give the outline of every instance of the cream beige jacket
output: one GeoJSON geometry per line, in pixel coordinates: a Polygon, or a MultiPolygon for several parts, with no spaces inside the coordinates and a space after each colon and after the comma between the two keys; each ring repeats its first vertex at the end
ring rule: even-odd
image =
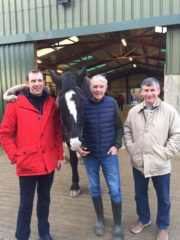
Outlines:
{"type": "Polygon", "coordinates": [[[157,176],[158,175],[163,175],[171,172],[171,163],[170,161],[177,152],[180,151],[180,118],[178,113],[175,108],[159,99],[157,108],[151,111],[143,111],[144,102],[141,103],[135,106],[129,111],[124,127],[124,142],[126,146],[127,150],[131,157],[132,166],[139,170],[143,173],[145,177],[157,176]]]}

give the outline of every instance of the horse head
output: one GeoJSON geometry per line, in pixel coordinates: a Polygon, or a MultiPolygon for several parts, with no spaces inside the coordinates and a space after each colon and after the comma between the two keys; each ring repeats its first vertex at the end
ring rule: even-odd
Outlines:
{"type": "Polygon", "coordinates": [[[84,119],[84,105],[83,107],[84,98],[90,95],[88,79],[86,76],[86,69],[85,67],[80,71],[68,71],[61,75],[62,76],[57,76],[54,72],[50,71],[50,74],[54,83],[59,87],[59,92],[57,97],[57,101],[59,108],[60,112],[60,116],[63,128],[63,135],[64,141],[66,141],[71,149],[71,150],[75,151],[81,146],[82,142],[82,131],[84,119]]]}

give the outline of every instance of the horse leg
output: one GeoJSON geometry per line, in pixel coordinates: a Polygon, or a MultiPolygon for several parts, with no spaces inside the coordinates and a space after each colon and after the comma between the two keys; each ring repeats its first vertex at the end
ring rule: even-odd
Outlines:
{"type": "Polygon", "coordinates": [[[72,184],[70,190],[70,196],[73,198],[78,197],[80,193],[79,179],[78,168],[78,158],[76,152],[69,149],[70,157],[70,162],[72,170],[72,184]]]}

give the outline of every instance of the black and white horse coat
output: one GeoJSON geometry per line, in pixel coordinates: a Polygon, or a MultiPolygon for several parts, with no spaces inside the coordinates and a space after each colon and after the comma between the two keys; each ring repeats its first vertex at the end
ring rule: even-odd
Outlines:
{"type": "Polygon", "coordinates": [[[65,94],[61,95],[58,97],[59,103],[60,114],[63,130],[63,139],[73,151],[76,151],[81,145],[81,134],[83,126],[83,121],[84,115],[83,104],[84,98],[82,92],[83,91],[79,88],[77,87],[72,90],[68,90],[65,94]]]}
{"type": "Polygon", "coordinates": [[[84,118],[84,101],[85,97],[89,97],[90,95],[89,84],[89,80],[86,76],[86,69],[84,68],[80,71],[69,71],[64,73],[61,77],[57,76],[54,72],[50,71],[50,74],[54,83],[59,87],[59,92],[56,101],[60,111],[60,115],[63,131],[63,139],[67,144],[69,149],[70,157],[70,162],[72,169],[72,182],[71,189],[70,193],[71,197],[77,197],[80,193],[79,179],[78,168],[78,159],[76,151],[82,144],[82,134],[84,118]]]}

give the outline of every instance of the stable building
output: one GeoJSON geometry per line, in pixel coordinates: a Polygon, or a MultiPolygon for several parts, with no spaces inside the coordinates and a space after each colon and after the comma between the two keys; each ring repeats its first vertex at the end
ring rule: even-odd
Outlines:
{"type": "Polygon", "coordinates": [[[98,73],[105,75],[109,82],[109,93],[115,97],[121,94],[129,105],[131,94],[138,96],[141,81],[146,77],[153,76],[160,80],[162,91],[162,98],[174,106],[180,112],[180,0],[37,0],[0,0],[0,37],[0,122],[3,115],[5,104],[3,100],[3,94],[5,90],[14,85],[25,82],[25,76],[27,71],[36,67],[40,69],[44,72],[47,85],[53,90],[53,85],[48,73],[48,69],[53,69],[59,74],[72,69],[80,69],[85,65],[87,68],[87,75],[90,77],[98,73]]]}

